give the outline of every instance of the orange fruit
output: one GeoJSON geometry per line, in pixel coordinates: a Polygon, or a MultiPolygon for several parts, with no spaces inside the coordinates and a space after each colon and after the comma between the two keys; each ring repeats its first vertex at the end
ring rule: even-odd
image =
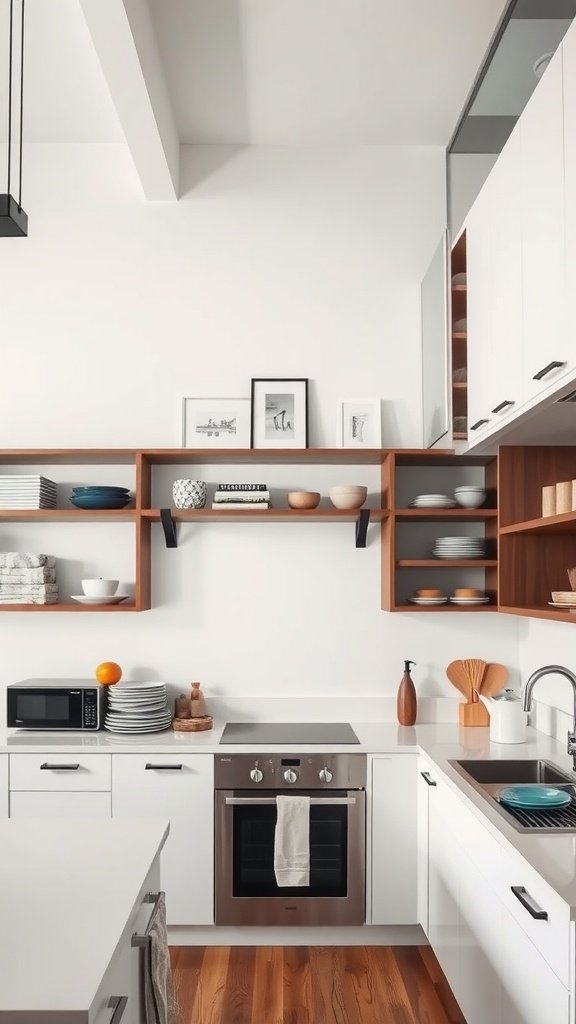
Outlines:
{"type": "Polygon", "coordinates": [[[98,665],[95,671],[96,678],[101,685],[110,685],[118,683],[122,676],[122,669],[117,663],[111,662],[103,662],[98,665]]]}

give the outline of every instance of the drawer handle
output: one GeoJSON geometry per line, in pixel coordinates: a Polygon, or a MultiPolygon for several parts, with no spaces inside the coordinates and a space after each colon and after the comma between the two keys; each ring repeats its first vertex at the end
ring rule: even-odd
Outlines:
{"type": "Polygon", "coordinates": [[[158,764],[146,763],[145,770],[170,770],[170,771],[183,769],[183,763],[175,764],[158,764]]]}
{"type": "Polygon", "coordinates": [[[473,431],[478,429],[483,425],[488,423],[490,419],[484,418],[483,418],[475,422],[470,428],[473,431]]]}
{"type": "Polygon", "coordinates": [[[509,400],[504,400],[491,410],[492,413],[499,413],[504,409],[515,404],[515,401],[509,400]]]}
{"type": "Polygon", "coordinates": [[[511,886],[511,890],[522,905],[530,914],[534,919],[541,920],[548,920],[548,913],[540,908],[533,900],[523,886],[511,886]]]}
{"type": "Polygon", "coordinates": [[[420,773],[422,777],[429,787],[436,787],[437,785],[436,781],[432,779],[429,772],[424,771],[420,773]]]}
{"type": "Polygon", "coordinates": [[[40,770],[61,771],[77,771],[80,767],[80,763],[70,764],[51,764],[46,762],[40,765],[40,770]]]}
{"type": "Polygon", "coordinates": [[[142,936],[137,933],[132,934],[131,943],[131,947],[150,947],[152,940],[151,936],[149,932],[159,904],[161,897],[166,895],[164,892],[153,893],[149,892],[144,898],[142,902],[153,905],[153,909],[149,920],[146,933],[142,936]]]}
{"type": "Polygon", "coordinates": [[[561,368],[566,366],[566,361],[552,361],[543,368],[536,373],[533,377],[534,380],[541,380],[553,370],[561,368]]]}
{"type": "Polygon", "coordinates": [[[108,1003],[108,1007],[114,1010],[109,1023],[110,1024],[119,1024],[124,1014],[125,1009],[128,1002],[128,996],[114,996],[116,997],[111,997],[108,1003]]]}

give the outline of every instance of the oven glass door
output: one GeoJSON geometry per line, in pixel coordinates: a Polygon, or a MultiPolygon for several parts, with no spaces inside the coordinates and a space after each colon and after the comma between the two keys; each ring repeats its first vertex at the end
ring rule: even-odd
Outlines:
{"type": "MultiPolygon", "coordinates": [[[[234,792],[235,798],[247,801],[233,806],[233,864],[232,897],[276,897],[286,900],[287,888],[277,886],[274,870],[274,842],[277,814],[275,802],[259,802],[252,792],[234,792]]],[[[348,858],[348,805],[344,803],[310,804],[310,885],[305,887],[289,887],[290,897],[346,897],[348,888],[347,870],[348,858]]],[[[332,798],[346,798],[346,792],[330,792],[332,798]]],[[[314,797],[326,798],[326,792],[305,794],[314,797]]]]}
{"type": "Polygon", "coordinates": [[[82,690],[72,690],[68,688],[46,687],[48,688],[8,689],[7,722],[9,727],[36,729],[81,729],[83,720],[82,709],[82,690]]]}

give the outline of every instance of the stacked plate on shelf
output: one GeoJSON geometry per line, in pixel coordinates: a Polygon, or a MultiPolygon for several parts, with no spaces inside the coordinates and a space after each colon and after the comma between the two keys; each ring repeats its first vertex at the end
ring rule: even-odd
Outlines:
{"type": "Polygon", "coordinates": [[[129,503],[131,499],[129,488],[102,485],[74,486],[70,499],[71,503],[78,508],[86,510],[119,510],[125,508],[129,503]]]}
{"type": "Polygon", "coordinates": [[[40,475],[32,474],[0,474],[0,509],[25,510],[54,509],[57,505],[57,488],[54,482],[40,475]]]}
{"type": "Polygon", "coordinates": [[[439,509],[444,509],[457,507],[457,503],[454,498],[447,495],[437,494],[422,494],[416,496],[410,503],[410,508],[439,509]]]}
{"type": "Polygon", "coordinates": [[[105,720],[105,728],[110,732],[124,734],[142,734],[160,732],[169,728],[173,717],[167,703],[167,691],[166,684],[162,682],[145,682],[141,683],[127,683],[108,687],[108,704],[105,720]]]}
{"type": "Polygon", "coordinates": [[[462,536],[456,537],[440,537],[436,539],[433,549],[433,556],[440,559],[452,559],[456,560],[479,559],[483,558],[485,554],[485,538],[462,536]]]}

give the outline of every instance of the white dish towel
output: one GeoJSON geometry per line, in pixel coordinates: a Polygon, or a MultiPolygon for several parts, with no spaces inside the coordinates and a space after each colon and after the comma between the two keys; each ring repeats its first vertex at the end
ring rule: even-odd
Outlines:
{"type": "Polygon", "coordinates": [[[310,796],[292,796],[278,795],[276,799],[277,809],[277,819],[275,831],[274,856],[274,869],[278,887],[299,886],[310,886],[310,845],[309,836],[310,814],[310,796]]]}

